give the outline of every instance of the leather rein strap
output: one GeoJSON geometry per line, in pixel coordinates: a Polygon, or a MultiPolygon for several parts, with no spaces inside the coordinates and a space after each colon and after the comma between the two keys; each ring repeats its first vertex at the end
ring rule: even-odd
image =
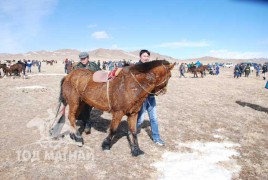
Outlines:
{"type": "MultiPolygon", "coordinates": [[[[161,93],[163,90],[164,89],[161,89],[157,92],[156,93],[152,93],[146,90],[140,83],[133,74],[134,73],[130,72],[132,76],[134,79],[143,90],[149,94],[153,95],[157,95],[161,93]]],[[[167,81],[167,69],[162,63],[162,67],[163,65],[166,71],[166,77],[164,81],[157,85],[156,86],[156,87],[161,85],[167,81]]]]}

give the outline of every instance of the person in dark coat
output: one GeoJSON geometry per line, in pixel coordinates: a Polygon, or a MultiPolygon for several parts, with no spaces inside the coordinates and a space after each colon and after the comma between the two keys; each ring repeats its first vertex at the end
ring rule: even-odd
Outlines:
{"type": "MultiPolygon", "coordinates": [[[[73,70],[80,69],[80,68],[87,69],[94,71],[96,71],[101,70],[99,66],[96,63],[89,61],[89,54],[86,52],[81,52],[79,55],[80,61],[77,65],[73,67],[73,70]]],[[[82,108],[80,115],[79,113],[78,119],[83,121],[85,127],[84,131],[86,134],[90,134],[91,132],[91,125],[90,114],[92,110],[92,107],[87,104],[86,103],[83,109],[82,108]]]]}

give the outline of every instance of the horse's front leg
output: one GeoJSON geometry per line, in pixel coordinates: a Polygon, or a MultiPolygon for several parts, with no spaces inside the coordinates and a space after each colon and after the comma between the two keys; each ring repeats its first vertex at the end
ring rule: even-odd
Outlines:
{"type": "Polygon", "coordinates": [[[117,111],[113,113],[112,121],[111,122],[109,134],[104,140],[102,144],[102,149],[105,150],[110,150],[112,144],[111,143],[116,131],[119,124],[120,124],[121,120],[124,115],[123,112],[119,111],[117,111]]]}
{"type": "Polygon", "coordinates": [[[136,126],[137,122],[137,118],[138,114],[133,115],[127,117],[129,118],[127,119],[130,132],[132,136],[131,141],[130,139],[131,152],[132,156],[138,156],[142,154],[144,154],[144,152],[139,148],[137,134],[136,126]]]}

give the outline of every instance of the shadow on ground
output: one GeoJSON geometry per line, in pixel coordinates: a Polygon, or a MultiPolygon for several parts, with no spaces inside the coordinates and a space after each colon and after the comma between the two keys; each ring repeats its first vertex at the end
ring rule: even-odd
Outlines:
{"type": "Polygon", "coordinates": [[[263,107],[255,104],[244,102],[240,101],[236,101],[236,103],[244,107],[246,106],[251,108],[257,111],[268,113],[268,108],[263,107]]]}
{"type": "MultiPolygon", "coordinates": [[[[103,111],[101,111],[97,109],[93,109],[91,112],[91,116],[92,128],[100,132],[107,133],[110,126],[111,120],[112,119],[106,119],[100,116],[103,114],[103,111]]],[[[121,121],[121,122],[118,127],[114,137],[112,141],[112,145],[114,144],[120,139],[125,136],[126,136],[129,141],[128,132],[128,125],[127,121],[121,121]]],[[[141,126],[141,129],[145,129],[146,132],[148,136],[152,139],[150,127],[150,122],[147,120],[145,120],[141,126]]],[[[83,128],[83,122],[79,120],[78,122],[77,120],[77,125],[81,127],[82,130],[83,128]]],[[[108,134],[107,135],[108,137],[108,134]]]]}

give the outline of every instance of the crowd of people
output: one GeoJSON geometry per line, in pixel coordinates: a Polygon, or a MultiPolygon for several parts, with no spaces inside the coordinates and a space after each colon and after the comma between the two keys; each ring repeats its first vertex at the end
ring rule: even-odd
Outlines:
{"type": "MultiPolygon", "coordinates": [[[[103,61],[97,60],[99,61],[91,61],[97,64],[99,68],[103,70],[107,70],[111,71],[117,68],[121,68],[127,65],[134,64],[130,59],[129,61],[123,60],[113,61],[111,60],[107,61],[103,61]]],[[[67,74],[69,74],[72,69],[72,67],[76,65],[75,61],[73,60],[69,60],[67,57],[64,61],[65,66],[64,67],[64,72],[67,74]]]]}
{"type": "Polygon", "coordinates": [[[246,65],[240,64],[235,65],[234,70],[234,78],[237,78],[242,77],[243,74],[245,77],[249,77],[251,73],[253,76],[254,74],[254,70],[255,72],[256,77],[260,77],[262,72],[263,76],[263,79],[266,80],[266,74],[268,70],[267,68],[267,64],[263,63],[265,64],[259,64],[254,67],[253,65],[247,64],[246,65]]]}
{"type": "MultiPolygon", "coordinates": [[[[19,61],[14,60],[10,60],[0,61],[1,68],[0,69],[2,68],[5,75],[12,74],[18,75],[21,72],[17,72],[19,71],[19,69],[21,69],[24,76],[25,78],[26,73],[32,73],[33,67],[37,67],[37,72],[39,72],[40,74],[41,70],[42,62],[39,60],[28,60],[22,59],[24,60],[17,60],[19,61]],[[20,65],[21,67],[22,68],[17,69],[20,65]],[[8,72],[10,73],[7,73],[8,72]]],[[[0,77],[1,75],[1,70],[0,72],[0,77]]]]}
{"type": "MultiPolygon", "coordinates": [[[[181,63],[179,67],[179,74],[180,74],[179,78],[183,77],[186,78],[185,73],[186,72],[190,72],[187,70],[192,69],[197,69],[203,66],[203,64],[199,61],[195,62],[197,63],[181,63]]],[[[216,64],[211,64],[213,65],[208,64],[205,69],[207,70],[210,75],[219,75],[220,73],[220,67],[216,64]]],[[[204,70],[204,75],[206,75],[205,71],[204,70]]]]}

